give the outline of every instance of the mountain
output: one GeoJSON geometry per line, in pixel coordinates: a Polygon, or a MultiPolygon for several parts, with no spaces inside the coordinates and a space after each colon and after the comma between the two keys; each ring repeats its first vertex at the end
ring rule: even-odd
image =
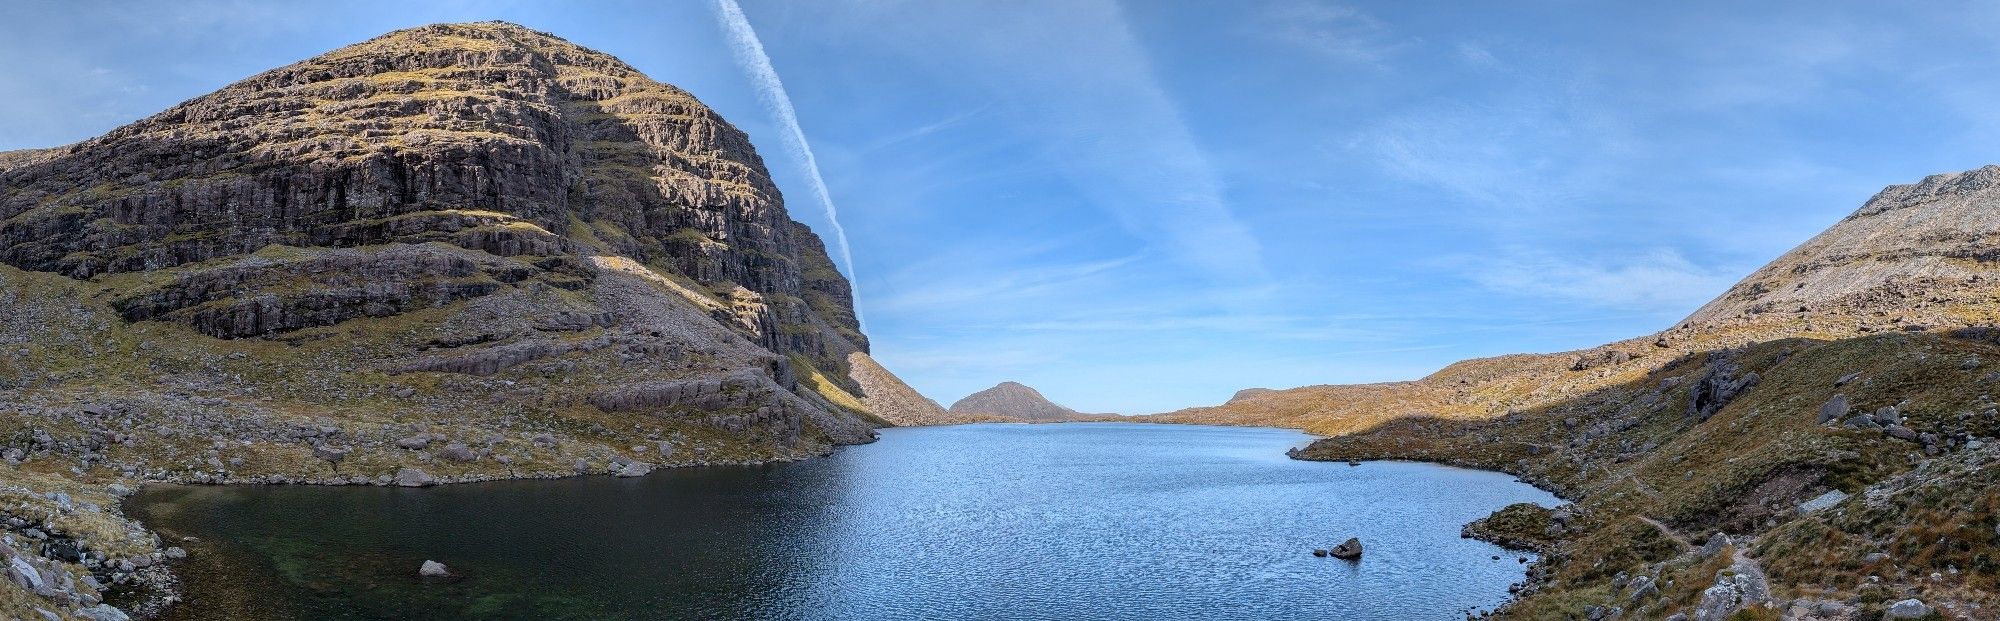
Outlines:
{"type": "Polygon", "coordinates": [[[1329,436],[1293,454],[1311,460],[1415,459],[1511,472],[1571,502],[1555,510],[1516,505],[1467,527],[1467,534],[1544,552],[1529,581],[1500,616],[1525,619],[1591,618],[1875,618],[1891,607],[1935,609],[1946,618],[1974,618],[2000,604],[2000,570],[1984,551],[2000,544],[2000,443],[2000,406],[1990,397],[2000,385],[2000,300],[1992,285],[2000,270],[2000,167],[1988,167],[1888,188],[1833,227],[1767,265],[1668,330],[1585,350],[1467,360],[1409,382],[1240,392],[1227,403],[1158,415],[1156,421],[1293,426],[1329,436]]]}
{"type": "Polygon", "coordinates": [[[863,400],[868,411],[898,426],[916,426],[954,424],[979,421],[948,412],[935,401],[923,396],[865,353],[855,352],[848,357],[852,376],[859,384],[866,395],[863,400]]]}
{"type": "MultiPolygon", "coordinates": [[[[749,138],[687,92],[653,80],[615,58],[518,25],[490,22],[404,29],[257,75],[79,144],[0,154],[0,357],[0,445],[10,482],[33,482],[23,501],[81,549],[119,556],[156,552],[152,538],[131,539],[103,485],[116,481],[397,483],[643,472],[652,465],[748,462],[809,456],[872,439],[877,422],[849,365],[867,353],[847,284],[812,231],[793,220],[749,138]],[[47,490],[90,501],[94,513],[40,508],[47,490]]],[[[901,386],[886,370],[868,362],[871,384],[901,386]]],[[[111,568],[98,578],[125,580],[129,571],[111,568]]]]}
{"type": "Polygon", "coordinates": [[[1993,207],[2000,198],[2000,166],[1989,166],[1967,172],[1929,176],[1918,183],[1887,188],[1847,218],[1764,267],[1697,311],[1683,323],[1707,327],[1765,323],[1792,324],[1789,319],[1850,322],[1855,329],[1881,330],[1912,326],[1972,324],[1995,320],[1992,287],[2000,252],[2000,210],[1993,207]]]}
{"type": "Polygon", "coordinates": [[[1030,422],[1051,422],[1083,419],[1089,417],[1050,401],[1035,389],[1016,382],[1006,381],[992,387],[969,395],[952,404],[949,409],[951,413],[963,416],[990,416],[1002,419],[1030,422]]]}

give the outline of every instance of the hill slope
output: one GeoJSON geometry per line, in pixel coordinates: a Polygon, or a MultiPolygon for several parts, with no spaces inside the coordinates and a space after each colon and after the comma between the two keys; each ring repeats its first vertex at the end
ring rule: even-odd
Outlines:
{"type": "Polygon", "coordinates": [[[987,416],[1001,419],[1028,422],[1054,422],[1085,419],[1087,416],[1050,401],[1033,388],[1016,382],[1006,381],[992,387],[969,395],[952,404],[949,409],[951,413],[961,416],[987,416]]]}
{"type": "MultiPolygon", "coordinates": [[[[648,78],[617,59],[514,24],[477,22],[406,29],[257,75],[93,139],[63,147],[0,154],[0,308],[0,442],[12,529],[35,527],[76,549],[118,557],[159,553],[153,540],[120,519],[103,486],[142,481],[400,483],[596,473],[639,474],[650,466],[799,458],[872,439],[874,422],[848,360],[867,351],[845,282],[812,232],[792,219],[748,137],[686,92],[648,78]],[[87,510],[55,508],[51,490],[93,500],[87,510]]],[[[0,616],[40,618],[31,608],[76,608],[88,599],[23,596],[0,580],[0,616]]],[[[91,569],[102,582],[159,578],[162,570],[108,564],[91,569]]],[[[80,577],[83,566],[8,547],[7,552],[80,577]]]]}
{"type": "Polygon", "coordinates": [[[2000,411],[1989,396],[2000,386],[2000,332],[1991,328],[2000,300],[1990,284],[2000,271],[1991,245],[2000,229],[2000,168],[1990,167],[1889,188],[1831,229],[1766,266],[1668,331],[1577,352],[1519,355],[1459,362],[1417,381],[1363,386],[1314,386],[1278,391],[1246,391],[1223,405],[1159,415],[1163,421],[1294,426],[1330,436],[1295,454],[1303,459],[1420,459],[1514,472],[1575,502],[1542,522],[1549,556],[1505,616],[1536,619],[1586,618],[1616,610],[1625,618],[1723,618],[1740,611],[1749,618],[1873,618],[1893,603],[1916,598],[1948,618],[1976,618],[2000,605],[2000,569],[1989,553],[2000,541],[2000,494],[1986,465],[1999,457],[2000,411]]]}

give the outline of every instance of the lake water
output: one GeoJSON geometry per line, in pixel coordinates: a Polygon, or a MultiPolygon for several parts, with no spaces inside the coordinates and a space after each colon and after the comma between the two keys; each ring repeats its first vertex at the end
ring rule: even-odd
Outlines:
{"type": "Polygon", "coordinates": [[[1515,501],[1554,504],[1556,498],[1501,474],[1406,462],[1330,463],[1289,460],[1283,451],[1311,440],[1298,432],[1272,429],[1102,423],[1039,425],[981,425],[883,430],[879,443],[842,449],[832,457],[791,464],[664,470],[640,479],[588,478],[472,484],[420,489],[357,487],[148,487],[127,509],[166,534],[199,537],[177,569],[186,582],[187,599],[169,619],[1248,619],[1453,620],[1502,602],[1525,571],[1514,553],[1457,536],[1462,525],[1515,501]],[[1357,563],[1310,555],[1354,535],[1363,539],[1367,552],[1357,563]],[[426,558],[441,561],[464,578],[451,582],[422,581],[415,570],[426,558]]]}

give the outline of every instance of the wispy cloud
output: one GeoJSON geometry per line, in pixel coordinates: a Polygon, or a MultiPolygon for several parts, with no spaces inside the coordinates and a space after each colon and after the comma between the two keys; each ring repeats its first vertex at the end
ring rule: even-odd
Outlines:
{"type": "Polygon", "coordinates": [[[1286,0],[1264,6],[1257,14],[1253,25],[1261,35],[1333,60],[1378,65],[1399,51],[1411,46],[1413,42],[1395,39],[1383,23],[1362,10],[1348,5],[1300,0],[1286,0]]]}
{"type": "MultiPolygon", "coordinates": [[[[838,210],[831,196],[811,147],[801,126],[790,97],[755,31],[735,0],[713,0],[712,6],[727,35],[734,57],[754,83],[760,98],[784,130],[784,142],[805,171],[813,195],[822,206],[834,236],[838,252],[851,280],[859,280],[847,235],[838,218],[838,210]]],[[[865,325],[858,286],[851,293],[857,323],[865,325]]]]}
{"type": "Polygon", "coordinates": [[[1496,68],[1502,65],[1501,61],[1496,57],[1488,47],[1479,44],[1468,42],[1462,42],[1457,45],[1458,56],[1465,62],[1470,65],[1481,68],[1496,68]]]}
{"type": "Polygon", "coordinates": [[[1733,284],[1740,275],[1734,271],[1698,265],[1670,248],[1617,256],[1593,258],[1564,257],[1547,251],[1516,248],[1499,257],[1468,261],[1468,275],[1482,286],[1498,291],[1551,298],[1605,308],[1654,312],[1683,312],[1692,310],[1733,284]]]}

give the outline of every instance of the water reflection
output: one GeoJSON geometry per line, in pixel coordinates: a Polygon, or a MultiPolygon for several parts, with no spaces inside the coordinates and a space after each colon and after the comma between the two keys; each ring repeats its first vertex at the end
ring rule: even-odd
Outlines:
{"type": "Polygon", "coordinates": [[[1282,452],[1308,438],[1283,430],[1110,424],[997,425],[887,430],[879,443],[796,464],[661,471],[642,479],[583,478],[558,481],[518,481],[424,489],[271,487],[151,488],[132,507],[148,523],[170,534],[201,536],[184,566],[190,598],[171,618],[338,619],[438,618],[655,619],[1047,618],[1052,619],[1240,618],[1455,619],[1469,608],[1497,604],[1522,571],[1511,555],[1493,562],[1497,548],[1456,537],[1460,525],[1513,501],[1554,502],[1552,497],[1498,474],[1405,463],[1334,464],[1291,461],[1282,452]],[[1309,550],[1361,536],[1370,550],[1358,564],[1313,557],[1309,550]],[[424,583],[414,570],[426,558],[441,560],[466,577],[454,583],[424,583]]]}

